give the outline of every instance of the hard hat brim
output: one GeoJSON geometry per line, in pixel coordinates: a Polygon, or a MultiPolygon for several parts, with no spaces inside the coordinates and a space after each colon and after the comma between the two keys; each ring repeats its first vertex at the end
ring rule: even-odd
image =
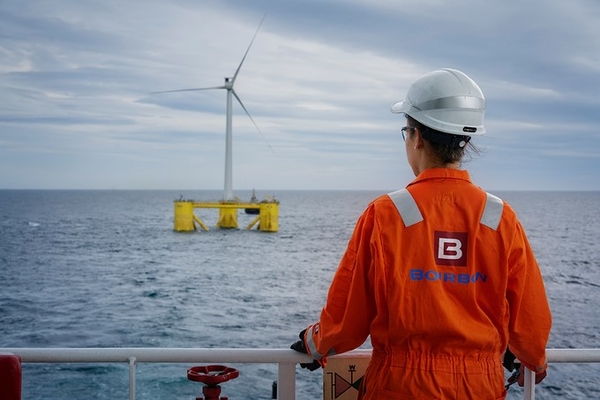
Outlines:
{"type": "Polygon", "coordinates": [[[393,103],[390,107],[391,113],[400,114],[405,113],[409,110],[410,106],[410,104],[406,101],[400,101],[393,103]]]}

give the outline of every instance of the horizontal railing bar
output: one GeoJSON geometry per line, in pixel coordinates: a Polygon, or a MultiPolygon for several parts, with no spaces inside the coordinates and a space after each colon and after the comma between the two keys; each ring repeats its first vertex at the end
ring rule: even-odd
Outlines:
{"type": "Polygon", "coordinates": [[[308,356],[289,349],[209,348],[148,348],[124,347],[122,348],[0,348],[0,352],[5,352],[20,355],[22,363],[83,363],[87,362],[112,363],[129,362],[129,357],[135,357],[137,363],[181,363],[202,362],[235,363],[294,363],[309,362],[313,360],[308,356]]]}
{"type": "MultiPolygon", "coordinates": [[[[295,400],[295,374],[296,364],[311,361],[311,357],[289,349],[209,348],[151,348],[121,347],[119,348],[0,348],[0,354],[9,353],[19,355],[23,363],[129,363],[129,379],[130,383],[129,396],[130,400],[135,400],[135,364],[140,363],[274,363],[279,365],[278,382],[278,391],[281,398],[295,400]]],[[[600,349],[547,349],[548,363],[600,363],[600,349]]],[[[371,350],[361,349],[334,356],[336,358],[370,358],[371,350]]],[[[535,387],[532,382],[532,374],[528,370],[524,400],[535,399],[535,387]]]]}
{"type": "Polygon", "coordinates": [[[600,349],[586,348],[588,349],[547,349],[547,357],[549,363],[600,363],[600,349]]]}
{"type": "MultiPolygon", "coordinates": [[[[129,362],[129,357],[135,357],[137,363],[179,363],[202,362],[237,363],[292,363],[311,362],[310,357],[289,349],[218,348],[152,348],[120,347],[118,348],[0,348],[0,352],[18,354],[24,363],[82,363],[87,362],[110,363],[129,362]]],[[[600,349],[587,348],[583,349],[547,349],[548,363],[600,363],[600,349]]],[[[333,357],[351,358],[355,357],[359,358],[370,357],[371,350],[356,350],[333,357]]]]}

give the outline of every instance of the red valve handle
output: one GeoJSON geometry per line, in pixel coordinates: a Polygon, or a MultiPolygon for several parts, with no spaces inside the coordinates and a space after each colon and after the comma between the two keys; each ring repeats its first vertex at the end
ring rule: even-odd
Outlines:
{"type": "Polygon", "coordinates": [[[237,369],[220,365],[210,365],[208,366],[199,366],[191,367],[187,372],[187,376],[189,380],[204,383],[211,386],[217,385],[226,381],[237,378],[239,376],[239,372],[237,369]]]}

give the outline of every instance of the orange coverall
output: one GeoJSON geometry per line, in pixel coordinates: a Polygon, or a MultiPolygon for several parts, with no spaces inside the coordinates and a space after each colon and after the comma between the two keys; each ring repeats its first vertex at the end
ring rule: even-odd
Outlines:
{"type": "Polygon", "coordinates": [[[539,373],[547,367],[545,351],[551,325],[551,316],[541,274],[523,229],[514,212],[507,204],[472,184],[467,170],[427,169],[403,190],[379,197],[370,204],[359,219],[331,285],[319,322],[307,328],[304,339],[310,355],[324,364],[328,355],[343,353],[361,346],[370,334],[373,349],[371,361],[363,379],[359,399],[501,399],[506,396],[502,356],[508,346],[525,366],[539,373]]]}

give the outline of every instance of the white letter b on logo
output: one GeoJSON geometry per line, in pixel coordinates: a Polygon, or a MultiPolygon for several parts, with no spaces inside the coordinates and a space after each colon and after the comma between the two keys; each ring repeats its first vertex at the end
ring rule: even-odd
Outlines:
{"type": "Polygon", "coordinates": [[[438,253],[438,258],[443,259],[453,260],[457,260],[461,258],[463,253],[461,249],[463,245],[459,239],[451,238],[439,238],[438,253]]]}

